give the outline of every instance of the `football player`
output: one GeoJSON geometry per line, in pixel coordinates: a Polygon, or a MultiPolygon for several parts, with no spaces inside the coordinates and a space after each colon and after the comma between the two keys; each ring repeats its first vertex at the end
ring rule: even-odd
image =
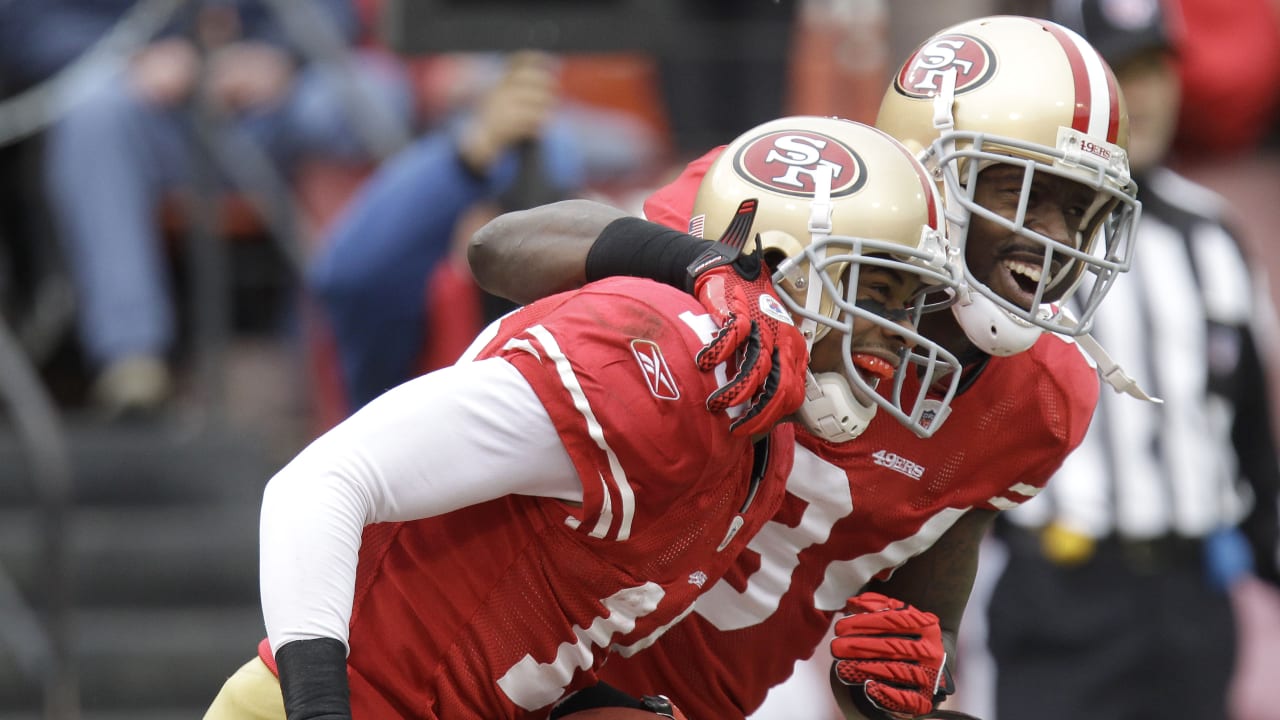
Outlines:
{"type": "MultiPolygon", "coordinates": [[[[726,363],[699,367],[724,331],[691,294],[648,280],[619,276],[527,305],[486,329],[461,363],[393,388],[313,443],[270,480],[261,512],[261,593],[267,633],[257,656],[229,678],[205,718],[545,718],[561,700],[595,683],[606,656],[641,651],[688,613],[695,597],[716,583],[780,505],[795,446],[792,423],[753,437],[730,429],[752,413],[750,402],[707,413],[727,379],[726,363]]],[[[932,376],[945,385],[958,375],[959,360],[913,330],[925,306],[954,299],[960,277],[942,231],[942,199],[922,166],[900,143],[869,126],[830,118],[774,127],[828,160],[816,174],[797,166],[804,187],[732,186],[744,201],[708,210],[708,222],[727,228],[716,245],[689,266],[690,285],[726,302],[752,298],[748,324],[792,322],[753,253],[738,252],[748,242],[778,258],[796,282],[784,302],[816,340],[809,366],[824,382],[799,413],[814,435],[836,439],[861,431],[877,407],[918,423],[924,415],[911,384],[932,376]]],[[[762,160],[771,148],[751,137],[742,141],[744,153],[762,160]]],[[[683,235],[639,221],[615,231],[683,235]]]]}
{"type": "MultiPolygon", "coordinates": [[[[1132,227],[1138,208],[1126,161],[1127,117],[1112,74],[1095,50],[1073,32],[1047,21],[1003,15],[965,22],[931,36],[905,61],[884,98],[877,125],[918,152],[944,189],[949,231],[963,261],[965,281],[952,311],[925,315],[919,327],[964,362],[955,418],[926,441],[899,423],[876,423],[854,443],[832,444],[807,429],[797,429],[796,457],[782,506],[750,543],[731,571],[696,601],[693,614],[643,653],[611,663],[602,675],[620,688],[668,693],[692,718],[748,715],[816,649],[842,610],[832,647],[837,697],[849,717],[916,717],[931,712],[948,691],[948,664],[976,568],[978,544],[995,514],[1035,495],[1084,435],[1098,397],[1098,372],[1077,346],[1117,273],[1127,270],[1132,256],[1132,227]],[[1082,310],[1074,319],[1060,309],[1071,298],[1082,310]]],[[[575,201],[501,218],[475,236],[472,267],[488,290],[525,300],[600,273],[596,255],[611,254],[609,234],[597,235],[620,211],[575,201]],[[535,255],[543,277],[517,273],[535,255]]],[[[706,211],[699,179],[741,162],[732,147],[710,153],[646,202],[647,217],[697,234],[706,211]]],[[[634,262],[623,271],[661,278],[652,268],[634,262]]],[[[1124,374],[1108,364],[1109,380],[1125,387],[1124,374]]],[[[774,278],[785,291],[789,275],[781,270],[774,278]]],[[[789,169],[779,152],[778,173],[789,169]]]]}

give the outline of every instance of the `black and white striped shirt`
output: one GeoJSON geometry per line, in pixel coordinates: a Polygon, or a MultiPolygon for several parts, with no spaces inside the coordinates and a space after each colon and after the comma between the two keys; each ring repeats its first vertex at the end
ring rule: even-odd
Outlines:
{"type": "Polygon", "coordinates": [[[1277,340],[1275,313],[1262,272],[1249,262],[1223,222],[1225,206],[1222,198],[1168,170],[1160,169],[1140,181],[1142,212],[1133,269],[1117,281],[1098,316],[1093,335],[1148,392],[1165,400],[1160,406],[1110,392],[1104,385],[1096,413],[1086,438],[1038,497],[1007,515],[1018,525],[1040,526],[1055,518],[1069,528],[1093,537],[1148,538],[1171,534],[1200,538],[1221,527],[1237,525],[1249,515],[1248,533],[1264,547],[1275,548],[1276,490],[1280,477],[1269,417],[1269,399],[1261,354],[1277,340]]]}

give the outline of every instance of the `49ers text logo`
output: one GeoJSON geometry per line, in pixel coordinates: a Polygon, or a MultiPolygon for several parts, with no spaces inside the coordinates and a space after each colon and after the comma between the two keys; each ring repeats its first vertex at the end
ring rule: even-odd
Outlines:
{"type": "Polygon", "coordinates": [[[783,130],[766,133],[746,143],[738,152],[734,159],[734,168],[746,180],[769,191],[802,197],[811,197],[816,189],[816,176],[820,168],[829,168],[831,173],[831,197],[850,195],[858,191],[866,182],[865,162],[850,148],[839,140],[823,134],[804,130],[783,130]]]}
{"type": "Polygon", "coordinates": [[[872,454],[876,465],[885,467],[914,479],[920,479],[925,471],[924,467],[910,460],[895,453],[884,450],[879,450],[872,454]]]}
{"type": "Polygon", "coordinates": [[[921,46],[905,64],[895,80],[895,88],[901,94],[917,98],[932,98],[942,89],[945,76],[953,71],[955,75],[954,93],[958,94],[975,89],[986,83],[996,71],[996,58],[990,47],[982,41],[972,36],[960,34],[948,34],[936,38],[921,46]]]}

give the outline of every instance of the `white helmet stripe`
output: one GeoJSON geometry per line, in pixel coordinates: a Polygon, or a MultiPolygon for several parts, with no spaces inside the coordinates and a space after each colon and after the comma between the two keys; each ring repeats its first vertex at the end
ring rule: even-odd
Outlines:
{"type": "Polygon", "coordinates": [[[1070,61],[1076,85],[1076,112],[1073,127],[1077,130],[1112,143],[1117,141],[1119,122],[1119,104],[1118,91],[1099,54],[1084,38],[1070,29],[1046,21],[1042,24],[1060,42],[1070,61]]]}

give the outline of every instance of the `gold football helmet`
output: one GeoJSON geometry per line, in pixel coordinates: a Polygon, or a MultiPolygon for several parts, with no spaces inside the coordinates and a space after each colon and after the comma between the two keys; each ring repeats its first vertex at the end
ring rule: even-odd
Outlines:
{"type": "Polygon", "coordinates": [[[842,334],[843,372],[810,373],[801,418],[817,435],[838,442],[860,434],[880,406],[922,437],[931,435],[940,426],[958,382],[960,364],[951,353],[914,330],[908,331],[856,298],[860,267],[886,267],[921,280],[923,287],[909,313],[913,330],[922,312],[949,306],[959,285],[961,271],[945,238],[942,203],[934,182],[908,150],[885,133],[866,125],[836,118],[788,117],[762,124],[735,139],[710,166],[698,190],[690,224],[693,235],[714,237],[729,225],[743,199],[758,200],[752,229],[774,274],[774,284],[811,346],[832,331],[842,334]],[[853,322],[860,318],[903,334],[916,347],[897,363],[893,389],[881,393],[854,365],[853,322]],[[932,378],[944,378],[935,394],[928,398],[932,378]],[[908,377],[919,385],[908,391],[908,377]],[[870,401],[859,400],[852,386],[870,401]]]}
{"type": "Polygon", "coordinates": [[[1009,299],[989,286],[991,278],[975,277],[965,261],[965,285],[953,310],[971,340],[986,352],[1003,356],[1027,349],[1044,330],[1075,336],[1088,331],[1096,310],[1119,273],[1129,270],[1133,252],[1133,233],[1139,208],[1127,161],[1128,116],[1114,76],[1099,54],[1077,33],[1046,20],[1012,16],[995,16],[968,21],[941,31],[922,43],[901,67],[883,99],[876,125],[915,151],[943,186],[951,241],[963,256],[974,216],[987,219],[1031,242],[1034,255],[1044,258],[1036,270],[1025,262],[1003,261],[1003,267],[1024,290],[1021,303],[1009,299]],[[1093,191],[1070,242],[1061,242],[1025,224],[1032,185],[1046,174],[1066,178],[1093,191]],[[1008,163],[1024,170],[1019,208],[1011,220],[973,201],[979,173],[996,163],[1008,163]],[[1061,310],[1071,300],[1075,319],[1061,310]]]}

